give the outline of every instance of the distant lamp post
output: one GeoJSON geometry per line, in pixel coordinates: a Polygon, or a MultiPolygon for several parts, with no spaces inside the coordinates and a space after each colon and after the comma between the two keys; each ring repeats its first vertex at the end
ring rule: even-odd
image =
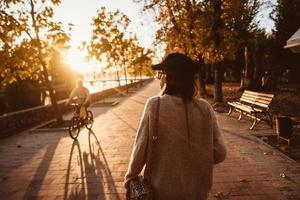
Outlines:
{"type": "Polygon", "coordinates": [[[284,47],[285,49],[289,49],[294,53],[300,53],[300,27],[287,41],[286,45],[284,47]]]}

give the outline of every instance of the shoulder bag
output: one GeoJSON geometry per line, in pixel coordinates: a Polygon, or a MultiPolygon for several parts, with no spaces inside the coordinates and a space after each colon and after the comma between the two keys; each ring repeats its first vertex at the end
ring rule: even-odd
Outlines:
{"type": "Polygon", "coordinates": [[[159,112],[160,106],[160,97],[159,97],[157,102],[156,109],[155,121],[153,127],[151,123],[153,119],[149,118],[149,132],[148,136],[147,155],[146,166],[144,176],[145,177],[139,176],[137,178],[133,179],[129,182],[129,194],[127,195],[128,199],[133,200],[149,200],[153,199],[153,192],[150,182],[151,184],[151,166],[153,154],[153,146],[156,141],[157,141],[158,137],[157,135],[158,133],[159,112]]]}

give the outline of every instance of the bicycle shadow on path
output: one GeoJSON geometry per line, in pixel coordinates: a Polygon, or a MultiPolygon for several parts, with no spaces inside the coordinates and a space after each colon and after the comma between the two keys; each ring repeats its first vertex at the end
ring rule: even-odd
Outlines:
{"type": "Polygon", "coordinates": [[[88,199],[92,200],[97,199],[110,199],[112,198],[117,200],[121,199],[119,195],[108,163],[99,141],[92,129],[88,133],[88,144],[87,148],[82,153],[78,140],[74,140],[70,153],[70,154],[67,172],[64,190],[64,195],[63,199],[88,199]]]}

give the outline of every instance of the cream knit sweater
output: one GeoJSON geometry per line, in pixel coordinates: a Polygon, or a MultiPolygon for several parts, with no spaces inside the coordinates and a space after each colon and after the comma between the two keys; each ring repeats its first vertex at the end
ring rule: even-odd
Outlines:
{"type": "Polygon", "coordinates": [[[138,130],[129,165],[125,178],[125,186],[129,180],[138,176],[141,172],[146,162],[147,150],[147,143],[149,131],[149,126],[153,126],[151,119],[155,118],[158,98],[160,98],[160,104],[158,130],[158,139],[153,147],[155,153],[151,163],[151,182],[154,192],[154,199],[161,200],[197,200],[206,199],[208,193],[212,186],[213,168],[214,164],[221,162],[225,159],[226,152],[222,136],[219,130],[215,115],[213,110],[208,102],[202,99],[194,99],[185,106],[183,100],[179,97],[168,95],[164,95],[161,97],[152,97],[147,101],[138,130]]]}

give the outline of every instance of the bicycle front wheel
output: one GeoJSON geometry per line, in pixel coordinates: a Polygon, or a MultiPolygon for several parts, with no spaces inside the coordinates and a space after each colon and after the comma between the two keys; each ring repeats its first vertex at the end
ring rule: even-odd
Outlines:
{"type": "Polygon", "coordinates": [[[69,124],[69,134],[72,139],[76,139],[78,137],[80,130],[80,118],[78,117],[72,117],[72,118],[69,124]]]}
{"type": "Polygon", "coordinates": [[[92,130],[91,129],[93,125],[93,113],[91,111],[87,111],[86,125],[85,123],[85,125],[88,130],[92,130]]]}

